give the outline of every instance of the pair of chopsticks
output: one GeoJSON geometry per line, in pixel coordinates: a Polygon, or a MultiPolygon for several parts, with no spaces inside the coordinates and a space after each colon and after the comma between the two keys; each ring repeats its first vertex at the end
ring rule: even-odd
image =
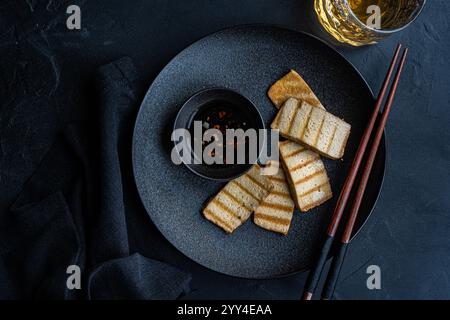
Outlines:
{"type": "MultiPolygon", "coordinates": [[[[359,169],[360,167],[379,113],[381,105],[384,99],[401,50],[401,44],[399,44],[396,50],[380,92],[375,104],[374,109],[360,142],[358,149],[338,200],[331,220],[327,230],[327,235],[314,268],[309,274],[305,289],[303,296],[303,300],[311,300],[315,292],[337,231],[359,169]]],[[[334,258],[326,280],[322,295],[322,299],[328,300],[332,298],[339,275],[342,266],[346,255],[349,241],[350,241],[353,229],[372,168],[377,152],[392,105],[406,58],[409,49],[406,48],[403,53],[382,113],[364,169],[362,174],[360,183],[356,192],[347,223],[339,243],[338,253],[334,258]]]]}

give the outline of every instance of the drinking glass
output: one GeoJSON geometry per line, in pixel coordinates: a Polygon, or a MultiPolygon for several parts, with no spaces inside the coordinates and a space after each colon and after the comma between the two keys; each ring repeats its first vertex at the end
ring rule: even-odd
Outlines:
{"type": "Polygon", "coordinates": [[[314,8],[317,14],[318,20],[328,33],[332,35],[337,41],[354,46],[373,44],[388,36],[405,28],[416,19],[424,7],[426,0],[314,0],[314,8]]]}

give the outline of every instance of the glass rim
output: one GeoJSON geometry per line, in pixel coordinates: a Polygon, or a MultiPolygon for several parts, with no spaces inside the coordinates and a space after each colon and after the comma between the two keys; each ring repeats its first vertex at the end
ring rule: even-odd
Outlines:
{"type": "Polygon", "coordinates": [[[345,4],[347,7],[349,14],[350,15],[359,23],[365,28],[376,33],[383,34],[392,34],[400,31],[406,28],[407,27],[416,20],[422,11],[425,6],[427,2],[427,0],[422,0],[423,2],[422,4],[410,21],[404,25],[398,28],[394,29],[376,29],[371,27],[367,25],[357,17],[351,8],[348,2],[348,0],[343,0],[345,4]]]}

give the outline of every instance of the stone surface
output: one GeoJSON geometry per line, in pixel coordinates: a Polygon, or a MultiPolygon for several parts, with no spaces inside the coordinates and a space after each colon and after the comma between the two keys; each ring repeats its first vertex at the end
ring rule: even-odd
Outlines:
{"type": "MultiPolygon", "coordinates": [[[[314,14],[305,0],[184,1],[173,0],[137,1],[64,1],[60,0],[34,1],[9,0],[2,2],[0,16],[1,87],[1,112],[0,157],[1,161],[0,194],[2,206],[12,200],[25,181],[22,177],[32,174],[48,147],[43,143],[67,122],[90,117],[87,90],[90,77],[97,66],[125,55],[132,56],[140,71],[144,90],[172,57],[189,44],[203,36],[228,26],[252,23],[271,23],[323,35],[314,25],[314,14]],[[24,139],[37,139],[32,159],[28,150],[11,150],[3,148],[9,130],[13,130],[23,112],[35,112],[37,121],[28,125],[29,130],[24,132],[24,139]],[[79,4],[82,12],[82,31],[67,31],[65,10],[69,4],[79,4]],[[27,99],[38,99],[43,107],[38,110],[26,110],[27,99]],[[26,83],[29,73],[42,74],[42,83],[26,83]],[[20,175],[8,168],[20,168],[20,175]],[[23,99],[15,101],[19,94],[23,99]]],[[[351,246],[336,293],[338,299],[450,298],[450,261],[448,236],[450,232],[450,162],[449,59],[450,49],[449,28],[450,2],[443,0],[429,1],[421,16],[410,27],[375,46],[360,48],[338,48],[361,71],[375,92],[379,89],[389,60],[397,43],[401,42],[411,49],[394,108],[387,129],[388,166],[382,194],[373,215],[351,246]],[[366,267],[372,264],[380,265],[382,275],[382,290],[366,289],[366,267]]],[[[218,274],[201,267],[180,254],[150,226],[149,235],[136,232],[132,245],[144,249],[142,253],[169,262],[193,273],[192,291],[186,298],[277,298],[296,299],[300,297],[306,275],[302,274],[270,281],[242,280],[218,274]]],[[[150,225],[148,218],[142,215],[141,223],[150,225]]]]}

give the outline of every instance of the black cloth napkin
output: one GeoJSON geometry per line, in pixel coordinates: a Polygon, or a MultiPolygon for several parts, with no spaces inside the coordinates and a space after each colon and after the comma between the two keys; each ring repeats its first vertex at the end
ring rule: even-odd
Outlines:
{"type": "MultiPolygon", "coordinates": [[[[133,252],[130,245],[130,229],[139,221],[147,221],[135,216],[142,214],[141,210],[136,209],[136,188],[132,177],[131,156],[132,129],[139,104],[136,89],[137,72],[130,58],[123,58],[98,69],[93,86],[98,100],[93,105],[98,109],[93,124],[96,135],[86,128],[86,123],[71,123],[58,136],[17,198],[2,217],[0,229],[0,299],[34,298],[75,299],[176,299],[188,290],[190,275],[165,263],[145,257],[138,252],[133,252]],[[80,290],[68,289],[66,282],[69,276],[66,271],[69,265],[80,266],[82,283],[80,290]]],[[[16,146],[11,138],[6,147],[34,148],[34,144],[16,146]]],[[[32,122],[35,116],[31,111],[28,120],[32,122]]],[[[4,168],[0,168],[0,174],[6,174],[4,168]]],[[[149,233],[153,230],[147,220],[149,233]]]]}

